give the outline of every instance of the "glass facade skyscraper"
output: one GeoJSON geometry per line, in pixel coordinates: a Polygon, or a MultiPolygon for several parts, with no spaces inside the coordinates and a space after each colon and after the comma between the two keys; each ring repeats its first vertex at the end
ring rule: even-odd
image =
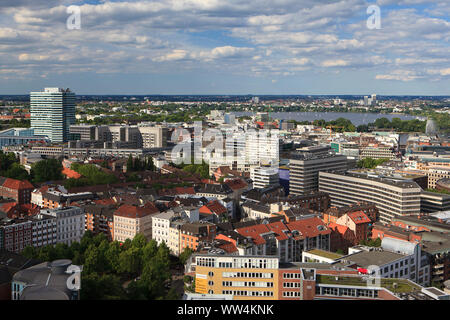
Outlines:
{"type": "Polygon", "coordinates": [[[35,135],[47,135],[51,142],[67,142],[69,135],[69,131],[70,125],[75,124],[75,93],[71,92],[70,89],[52,88],[46,88],[43,92],[30,92],[31,122],[31,127],[35,129],[35,135]]]}

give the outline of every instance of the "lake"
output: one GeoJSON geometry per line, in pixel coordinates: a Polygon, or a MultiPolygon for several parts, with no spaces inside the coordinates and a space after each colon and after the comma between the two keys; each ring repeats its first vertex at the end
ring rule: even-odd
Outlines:
{"type": "MultiPolygon", "coordinates": [[[[394,118],[399,118],[403,120],[410,120],[414,119],[425,120],[420,117],[400,114],[391,114],[369,113],[364,113],[326,112],[274,112],[269,115],[274,119],[286,120],[307,121],[322,120],[328,121],[335,120],[341,117],[349,120],[356,126],[363,124],[373,123],[376,119],[385,117],[390,120],[394,118]]],[[[251,116],[257,114],[253,112],[233,112],[237,117],[242,116],[251,116]]]]}

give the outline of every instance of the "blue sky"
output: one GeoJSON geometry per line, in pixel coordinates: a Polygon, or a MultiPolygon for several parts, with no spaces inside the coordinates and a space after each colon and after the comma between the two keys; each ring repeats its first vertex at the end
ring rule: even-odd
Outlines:
{"type": "Polygon", "coordinates": [[[93,1],[57,0],[0,0],[0,94],[23,94],[50,86],[69,87],[79,94],[363,94],[376,93],[380,95],[450,95],[450,1],[414,0],[137,0],[93,1]],[[69,16],[66,10],[69,5],[80,5],[81,30],[67,30],[66,23],[69,16]],[[373,3],[381,8],[381,29],[368,29],[366,22],[369,17],[366,10],[373,3]]]}

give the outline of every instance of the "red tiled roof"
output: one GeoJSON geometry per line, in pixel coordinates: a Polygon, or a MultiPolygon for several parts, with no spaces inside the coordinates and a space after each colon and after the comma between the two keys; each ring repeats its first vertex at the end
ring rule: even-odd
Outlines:
{"type": "Polygon", "coordinates": [[[23,204],[21,205],[15,202],[11,202],[9,203],[5,203],[0,205],[0,210],[6,213],[9,219],[10,218],[15,218],[21,216],[31,216],[39,213],[40,211],[40,207],[34,204],[23,204]]]}
{"type": "Polygon", "coordinates": [[[194,195],[196,194],[194,188],[192,187],[176,187],[175,190],[176,194],[189,194],[194,195]]]}
{"type": "Polygon", "coordinates": [[[199,211],[200,213],[209,214],[214,214],[218,215],[227,213],[227,210],[219,201],[215,200],[214,200],[209,202],[200,208],[199,211]]]}
{"type": "Polygon", "coordinates": [[[3,188],[4,187],[11,189],[15,189],[17,190],[24,189],[34,189],[34,187],[29,181],[25,180],[24,181],[8,178],[7,178],[3,184],[3,188]]]}
{"type": "Polygon", "coordinates": [[[81,174],[73,170],[68,168],[64,168],[62,171],[62,175],[63,174],[68,178],[78,179],[81,178],[81,174]]]}
{"type": "Polygon", "coordinates": [[[116,204],[116,203],[113,198],[110,198],[106,199],[94,200],[94,203],[102,205],[107,205],[116,204]]]}
{"type": "Polygon", "coordinates": [[[230,243],[225,243],[217,247],[224,250],[228,253],[233,253],[239,250],[237,248],[234,243],[228,242],[230,243]]]}
{"type": "Polygon", "coordinates": [[[371,221],[366,214],[362,211],[357,211],[355,212],[349,213],[347,214],[349,217],[355,224],[370,223],[371,221]]]}
{"type": "Polygon", "coordinates": [[[261,234],[270,232],[274,232],[277,240],[287,240],[290,233],[296,239],[300,239],[317,237],[319,235],[323,235],[331,233],[331,230],[326,227],[321,219],[316,217],[306,219],[299,220],[288,223],[284,223],[280,221],[267,224],[261,224],[253,226],[236,229],[238,233],[245,237],[251,237],[256,245],[262,244],[266,243],[261,234]],[[292,231],[298,231],[300,235],[294,235],[292,231]],[[321,230],[318,230],[320,226],[321,230]]]}
{"type": "Polygon", "coordinates": [[[18,204],[15,202],[9,202],[11,203],[7,203],[1,204],[1,209],[3,212],[7,213],[18,204]]]}
{"type": "Polygon", "coordinates": [[[222,234],[217,234],[219,235],[216,235],[215,239],[227,241],[234,244],[235,246],[236,244],[236,240],[232,239],[232,238],[222,234]]]}
{"type": "Polygon", "coordinates": [[[247,187],[247,184],[241,179],[228,179],[230,180],[226,180],[225,183],[226,184],[233,190],[238,190],[247,187]]]}
{"type": "Polygon", "coordinates": [[[141,206],[125,205],[123,205],[118,208],[114,214],[122,217],[133,218],[141,218],[146,216],[152,214],[159,212],[157,208],[153,205],[153,206],[149,205],[141,206]]]}
{"type": "Polygon", "coordinates": [[[261,234],[267,233],[269,231],[266,224],[260,224],[259,225],[255,225],[253,226],[236,229],[236,232],[245,237],[251,237],[253,241],[256,245],[264,244],[265,240],[261,237],[261,234]]]}
{"type": "Polygon", "coordinates": [[[298,220],[294,221],[287,224],[288,227],[291,232],[295,230],[299,231],[301,233],[300,238],[304,238],[308,237],[309,238],[316,237],[320,235],[330,234],[331,232],[325,225],[321,219],[317,217],[307,218],[309,219],[298,220]],[[321,230],[318,229],[321,228],[321,230]]]}
{"type": "Polygon", "coordinates": [[[333,222],[329,224],[328,227],[334,231],[339,233],[339,234],[343,235],[350,229],[346,226],[337,224],[333,222]]]}

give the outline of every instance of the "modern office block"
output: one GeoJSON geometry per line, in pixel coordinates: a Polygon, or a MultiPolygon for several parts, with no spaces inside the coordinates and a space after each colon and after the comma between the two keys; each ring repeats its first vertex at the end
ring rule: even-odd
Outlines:
{"type": "Polygon", "coordinates": [[[31,127],[35,129],[35,134],[40,135],[47,136],[51,142],[64,142],[68,140],[69,136],[69,129],[72,124],[75,124],[75,94],[68,89],[54,88],[45,88],[44,92],[31,92],[30,95],[31,127]]]}
{"type": "Polygon", "coordinates": [[[290,164],[290,193],[296,195],[308,194],[318,190],[318,173],[324,171],[331,171],[343,173],[348,169],[347,157],[342,155],[325,154],[319,149],[315,149],[310,152],[299,152],[291,155],[290,164]]]}
{"type": "Polygon", "coordinates": [[[393,179],[389,179],[353,173],[342,174],[327,172],[319,172],[319,190],[330,194],[331,205],[336,206],[346,206],[360,202],[368,202],[376,205],[380,213],[380,221],[383,223],[390,223],[391,219],[396,216],[411,215],[419,215],[420,211],[421,193],[421,189],[419,185],[412,181],[397,181],[393,179]]]}

